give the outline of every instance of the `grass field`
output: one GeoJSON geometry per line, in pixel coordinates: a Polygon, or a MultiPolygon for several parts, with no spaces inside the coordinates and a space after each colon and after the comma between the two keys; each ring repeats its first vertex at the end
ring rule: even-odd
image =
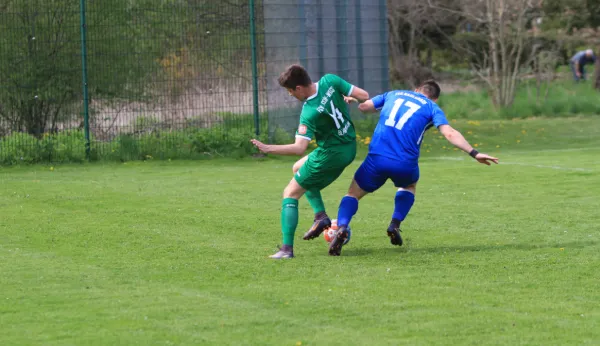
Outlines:
{"type": "MultiPolygon", "coordinates": [[[[275,261],[267,259],[280,242],[279,215],[282,189],[291,177],[291,159],[135,162],[131,163],[0,168],[0,345],[412,345],[593,345],[600,341],[600,236],[598,229],[600,202],[600,119],[567,119],[453,123],[484,151],[501,157],[501,165],[490,167],[477,164],[464,154],[452,151],[433,131],[426,137],[416,204],[404,225],[405,247],[393,248],[384,233],[391,213],[394,189],[389,185],[363,201],[353,224],[353,238],[340,257],[328,257],[325,240],[301,241],[301,235],[313,221],[306,199],[301,201],[295,260],[275,261]]],[[[359,160],[323,193],[330,213],[334,215],[359,160]]]]}

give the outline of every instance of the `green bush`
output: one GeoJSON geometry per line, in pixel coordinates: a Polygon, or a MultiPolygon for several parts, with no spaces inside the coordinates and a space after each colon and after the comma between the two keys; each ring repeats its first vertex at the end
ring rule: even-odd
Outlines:
{"type": "MultiPolygon", "coordinates": [[[[244,128],[226,128],[222,127],[206,128],[194,128],[175,131],[162,130],[135,136],[131,134],[123,134],[116,139],[111,147],[101,149],[106,154],[100,155],[100,159],[123,161],[157,159],[192,159],[218,157],[244,157],[256,153],[254,146],[250,143],[250,139],[255,137],[254,130],[247,126],[244,128]]],[[[262,134],[258,139],[267,142],[282,144],[291,142],[291,135],[280,129],[276,129],[273,133],[273,138],[269,141],[267,133],[262,134]]]]}
{"type": "Polygon", "coordinates": [[[53,162],[81,162],[85,160],[85,139],[83,131],[77,130],[65,131],[54,134],[46,134],[40,139],[27,133],[17,132],[3,138],[0,144],[0,164],[10,165],[24,163],[53,162]]]}
{"type": "MultiPolygon", "coordinates": [[[[247,126],[233,129],[220,127],[210,128],[194,128],[182,130],[155,130],[148,132],[121,134],[112,142],[96,141],[91,137],[91,147],[90,158],[95,161],[123,161],[161,159],[193,159],[219,157],[246,157],[258,152],[250,142],[255,136],[253,127],[247,126]]],[[[73,130],[50,134],[46,134],[40,139],[26,133],[16,132],[4,137],[0,142],[0,164],[5,165],[26,164],[48,162],[83,162],[85,158],[85,141],[84,132],[79,130],[73,130]]],[[[292,143],[292,135],[278,128],[272,132],[270,141],[266,130],[258,139],[265,142],[280,144],[292,143]]]]}
{"type": "Polygon", "coordinates": [[[39,145],[39,140],[35,137],[29,134],[20,132],[16,132],[4,137],[0,144],[0,151],[2,158],[1,163],[9,165],[23,163],[30,163],[39,162],[41,154],[41,151],[39,145]]]}

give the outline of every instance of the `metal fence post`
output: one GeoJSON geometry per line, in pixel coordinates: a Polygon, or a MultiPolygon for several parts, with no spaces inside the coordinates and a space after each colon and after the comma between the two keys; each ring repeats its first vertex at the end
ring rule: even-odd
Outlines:
{"type": "Polygon", "coordinates": [[[86,13],[85,0],[80,0],[80,10],[81,32],[81,44],[82,66],[82,86],[83,90],[84,112],[84,121],[85,143],[85,147],[86,159],[89,160],[90,158],[90,143],[89,120],[89,104],[88,89],[87,66],[87,43],[86,38],[87,34],[86,19],[86,13]]]}
{"type": "Polygon", "coordinates": [[[358,81],[358,85],[364,87],[364,78],[363,43],[362,38],[363,32],[362,25],[361,0],[355,0],[355,29],[356,45],[357,63],[358,81]]]}
{"type": "Polygon", "coordinates": [[[298,16],[300,23],[300,33],[299,52],[300,64],[307,69],[309,68],[308,63],[307,57],[308,53],[308,44],[306,18],[305,4],[305,0],[298,0],[298,16]]]}
{"type": "Polygon", "coordinates": [[[388,47],[387,22],[388,21],[383,19],[387,18],[387,7],[386,0],[379,0],[380,28],[380,33],[382,41],[380,46],[381,50],[382,82],[382,92],[388,90],[389,86],[389,74],[388,47]]]}
{"type": "Polygon", "coordinates": [[[317,26],[318,44],[317,48],[318,68],[318,75],[322,77],[325,73],[324,45],[323,40],[324,42],[323,27],[323,18],[322,14],[323,10],[323,6],[322,1],[317,1],[317,4],[314,6],[318,6],[318,11],[319,15],[317,17],[317,26]]]}
{"type": "Polygon", "coordinates": [[[346,0],[336,0],[335,3],[337,10],[336,24],[337,38],[337,68],[339,72],[338,74],[343,78],[348,80],[348,65],[347,36],[347,32],[346,23],[348,14],[346,6],[347,4],[346,0]]]}
{"type": "Polygon", "coordinates": [[[250,24],[251,46],[251,54],[252,74],[253,96],[253,108],[254,118],[255,132],[258,137],[260,134],[259,103],[258,77],[257,60],[257,52],[256,31],[255,8],[255,0],[250,0],[250,24]]]}

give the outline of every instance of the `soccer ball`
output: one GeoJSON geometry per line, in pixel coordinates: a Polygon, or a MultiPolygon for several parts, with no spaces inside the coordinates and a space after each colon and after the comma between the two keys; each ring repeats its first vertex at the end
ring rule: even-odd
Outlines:
{"type": "MultiPolygon", "coordinates": [[[[330,243],[333,239],[334,238],[337,231],[338,230],[337,219],[335,219],[331,220],[331,224],[332,223],[330,228],[323,232],[324,238],[326,242],[330,243]]],[[[345,246],[350,240],[352,232],[351,231],[350,227],[348,225],[347,229],[348,233],[348,237],[344,243],[345,246]]]]}

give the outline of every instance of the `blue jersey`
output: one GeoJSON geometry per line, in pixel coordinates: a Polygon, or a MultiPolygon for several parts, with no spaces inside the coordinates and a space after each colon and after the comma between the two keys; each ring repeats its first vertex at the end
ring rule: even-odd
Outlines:
{"type": "Polygon", "coordinates": [[[422,94],[416,92],[403,90],[395,90],[376,96],[372,100],[376,109],[381,110],[379,122],[374,132],[369,148],[369,153],[407,162],[418,162],[420,148],[425,131],[433,126],[437,127],[449,124],[444,113],[437,104],[422,94]]]}

